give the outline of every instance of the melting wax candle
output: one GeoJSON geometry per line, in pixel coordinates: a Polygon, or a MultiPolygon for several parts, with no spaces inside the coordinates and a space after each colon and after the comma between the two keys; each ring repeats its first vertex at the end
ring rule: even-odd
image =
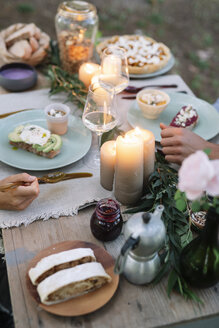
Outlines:
{"type": "Polygon", "coordinates": [[[81,80],[85,85],[88,88],[91,83],[92,78],[100,69],[100,65],[93,63],[85,63],[81,65],[79,69],[79,80],[81,80]]]}
{"type": "Polygon", "coordinates": [[[125,205],[133,204],[138,201],[142,194],[143,184],[143,139],[132,135],[131,136],[126,134],[125,137],[119,136],[116,141],[116,153],[115,176],[115,189],[114,191],[116,199],[125,205]]]}
{"type": "Polygon", "coordinates": [[[138,127],[126,133],[128,134],[126,135],[140,137],[143,139],[144,149],[144,184],[146,184],[150,175],[154,170],[155,154],[155,138],[152,132],[148,130],[144,129],[140,129],[138,127]]]}

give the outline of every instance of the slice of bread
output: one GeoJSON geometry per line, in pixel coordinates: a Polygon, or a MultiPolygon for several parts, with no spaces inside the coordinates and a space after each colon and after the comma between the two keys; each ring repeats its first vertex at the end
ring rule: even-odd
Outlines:
{"type": "Polygon", "coordinates": [[[26,40],[19,40],[21,41],[16,41],[8,50],[11,54],[24,60],[25,60],[29,59],[32,53],[32,49],[28,41],[26,40]]]}
{"type": "Polygon", "coordinates": [[[40,156],[46,157],[51,159],[52,158],[59,154],[62,144],[62,140],[60,136],[55,134],[51,134],[51,132],[45,129],[40,127],[41,126],[26,124],[28,125],[22,126],[24,125],[18,126],[8,135],[9,143],[13,146],[23,149],[36,154],[40,156]]]}
{"type": "Polygon", "coordinates": [[[75,267],[63,270],[60,271],[50,276],[45,279],[37,286],[37,290],[40,297],[42,303],[47,304],[51,304],[60,302],[75,297],[79,296],[92,291],[102,286],[107,283],[111,282],[112,278],[106,273],[101,263],[94,262],[79,265],[75,267]]]}
{"type": "Polygon", "coordinates": [[[183,106],[180,111],[176,114],[170,124],[170,126],[177,127],[186,128],[190,129],[194,128],[198,121],[198,114],[196,110],[196,109],[193,108],[192,105],[186,105],[188,106],[183,106]]]}
{"type": "Polygon", "coordinates": [[[35,36],[39,34],[38,30],[39,30],[34,23],[31,23],[24,26],[23,26],[19,29],[13,33],[8,36],[5,41],[7,46],[8,47],[9,47],[16,42],[22,40],[28,39],[33,36],[35,36]]]}
{"type": "Polygon", "coordinates": [[[78,248],[53,254],[41,259],[36,265],[36,266],[30,269],[28,273],[32,283],[36,285],[42,281],[49,276],[61,270],[73,267],[88,262],[92,262],[96,261],[96,259],[93,250],[89,248],[78,248]]]}

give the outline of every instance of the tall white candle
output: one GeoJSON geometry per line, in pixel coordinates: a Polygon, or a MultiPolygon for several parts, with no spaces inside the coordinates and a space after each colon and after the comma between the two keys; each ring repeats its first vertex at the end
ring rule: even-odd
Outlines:
{"type": "Polygon", "coordinates": [[[100,69],[100,65],[93,63],[89,63],[87,62],[82,64],[79,69],[79,80],[80,80],[85,84],[86,88],[87,86],[88,88],[91,83],[92,78],[100,69]]]}
{"type": "Polygon", "coordinates": [[[116,153],[115,176],[115,188],[114,192],[116,199],[125,205],[132,204],[138,201],[142,194],[143,184],[143,141],[141,137],[131,136],[125,135],[125,137],[119,136],[116,141],[116,153]]]}
{"type": "Polygon", "coordinates": [[[100,151],[100,182],[103,187],[104,188],[111,191],[113,188],[114,172],[115,168],[116,154],[116,141],[112,140],[113,141],[108,141],[103,144],[100,151]]]}
{"type": "Polygon", "coordinates": [[[150,175],[154,170],[155,154],[155,138],[152,132],[148,130],[137,128],[134,129],[127,132],[127,135],[132,136],[142,137],[144,144],[144,184],[147,183],[148,179],[150,175]]]}

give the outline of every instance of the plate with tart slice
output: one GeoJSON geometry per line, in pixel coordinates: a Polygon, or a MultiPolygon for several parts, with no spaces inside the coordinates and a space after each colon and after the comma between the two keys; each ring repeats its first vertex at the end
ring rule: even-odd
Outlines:
{"type": "Polygon", "coordinates": [[[160,124],[161,122],[169,126],[177,114],[182,108],[182,107],[191,105],[197,112],[198,116],[198,120],[192,131],[207,140],[211,139],[219,133],[219,115],[216,109],[211,105],[205,101],[190,95],[183,94],[174,92],[167,92],[170,97],[170,102],[166,108],[158,118],[154,120],[150,119],[146,119],[143,115],[142,112],[137,103],[137,101],[134,101],[128,111],[127,115],[127,119],[129,123],[132,127],[138,127],[149,130],[153,132],[155,136],[155,140],[159,142],[161,141],[160,131],[160,124]]]}
{"type": "Polygon", "coordinates": [[[107,47],[112,46],[118,46],[126,50],[128,65],[129,73],[131,78],[144,78],[151,77],[163,74],[172,68],[175,62],[174,58],[170,50],[164,43],[158,42],[151,38],[147,36],[137,35],[127,35],[119,36],[117,35],[110,38],[107,38],[97,45],[96,49],[97,53],[101,56],[102,51],[107,47]]]}

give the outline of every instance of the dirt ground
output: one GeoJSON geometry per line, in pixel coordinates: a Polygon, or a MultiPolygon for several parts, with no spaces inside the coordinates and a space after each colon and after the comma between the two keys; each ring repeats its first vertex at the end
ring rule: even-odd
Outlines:
{"type": "MultiPolygon", "coordinates": [[[[97,8],[100,22],[99,29],[103,36],[128,33],[132,34],[139,30],[148,35],[168,45],[176,58],[176,64],[172,72],[180,74],[196,95],[201,98],[213,103],[219,96],[219,22],[218,18],[219,8],[219,0],[119,0],[112,0],[108,1],[100,0],[90,0],[97,8]]],[[[62,1],[56,0],[35,0],[29,1],[13,0],[1,1],[0,24],[0,30],[16,22],[35,22],[38,26],[49,34],[52,38],[56,38],[54,20],[58,5],[62,1]]]]}

